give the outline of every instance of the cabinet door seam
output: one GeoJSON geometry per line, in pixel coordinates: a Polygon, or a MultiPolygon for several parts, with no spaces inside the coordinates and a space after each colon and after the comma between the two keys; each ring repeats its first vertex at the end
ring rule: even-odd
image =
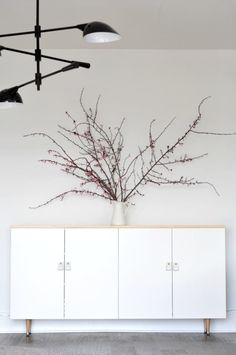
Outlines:
{"type": "Polygon", "coordinates": [[[173,229],[171,229],[171,266],[172,264],[171,273],[171,300],[172,316],[173,319],[173,304],[174,306],[173,302],[174,298],[172,297],[174,297],[173,282],[173,261],[174,263],[173,256],[173,229]]]}
{"type": "MultiPolygon", "coordinates": [[[[65,287],[65,282],[66,284],[65,276],[66,278],[65,267],[64,268],[63,275],[63,317],[65,320],[65,290],[66,292],[65,287]]],[[[64,249],[63,247],[64,253],[64,265],[65,266],[66,260],[66,242],[65,237],[66,239],[66,231],[64,228],[64,249]]]]}
{"type": "Polygon", "coordinates": [[[118,283],[117,288],[117,318],[120,319],[119,302],[119,295],[120,291],[119,278],[119,239],[120,235],[119,230],[120,232],[119,228],[117,229],[118,235],[118,250],[117,265],[117,277],[118,275],[117,280],[118,283]]]}

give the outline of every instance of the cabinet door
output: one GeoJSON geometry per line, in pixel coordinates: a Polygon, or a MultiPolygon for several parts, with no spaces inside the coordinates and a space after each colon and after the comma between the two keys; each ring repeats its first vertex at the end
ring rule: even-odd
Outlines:
{"type": "Polygon", "coordinates": [[[17,228],[11,230],[11,288],[10,311],[10,317],[14,319],[56,319],[63,318],[63,294],[64,272],[58,270],[58,263],[64,260],[64,229],[17,228]]]}
{"type": "Polygon", "coordinates": [[[226,312],[225,269],[225,232],[224,228],[188,228],[184,229],[173,229],[173,262],[178,264],[173,268],[177,270],[173,272],[173,314],[174,318],[225,318],[226,312]]]}
{"type": "Polygon", "coordinates": [[[171,229],[119,229],[119,319],[135,319],[168,318],[172,318],[172,292],[171,288],[172,284],[171,259],[171,229]]]}
{"type": "Polygon", "coordinates": [[[80,228],[76,229],[66,229],[65,249],[66,261],[65,282],[65,318],[70,319],[114,319],[118,317],[118,233],[117,229],[107,228],[80,228]]]}

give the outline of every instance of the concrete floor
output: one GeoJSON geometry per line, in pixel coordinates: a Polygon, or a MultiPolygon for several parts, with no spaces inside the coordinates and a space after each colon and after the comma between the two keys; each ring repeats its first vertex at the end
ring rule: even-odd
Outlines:
{"type": "Polygon", "coordinates": [[[209,355],[236,355],[236,333],[225,334],[213,334],[209,337],[201,334],[189,334],[136,333],[58,333],[56,334],[34,334],[28,339],[23,334],[0,334],[0,355],[200,355],[204,354],[209,355]]]}

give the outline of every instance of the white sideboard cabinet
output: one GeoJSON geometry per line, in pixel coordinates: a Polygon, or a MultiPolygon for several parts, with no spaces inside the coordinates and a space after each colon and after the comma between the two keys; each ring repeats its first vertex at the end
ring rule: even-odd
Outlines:
{"type": "Polygon", "coordinates": [[[11,228],[11,270],[10,315],[12,319],[26,319],[26,335],[31,333],[31,319],[198,319],[204,319],[204,332],[210,335],[210,319],[226,318],[225,230],[224,226],[167,226],[81,227],[48,227],[40,226],[36,227],[19,226],[11,228]]]}

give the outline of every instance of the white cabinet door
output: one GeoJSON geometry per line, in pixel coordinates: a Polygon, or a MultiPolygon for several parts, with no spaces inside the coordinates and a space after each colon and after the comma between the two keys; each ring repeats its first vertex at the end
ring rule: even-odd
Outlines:
{"type": "Polygon", "coordinates": [[[66,229],[65,249],[66,261],[65,282],[65,318],[70,319],[114,319],[118,317],[118,230],[110,228],[79,228],[77,229],[66,229]]]}
{"type": "Polygon", "coordinates": [[[63,262],[64,258],[64,229],[24,228],[17,228],[11,230],[11,288],[10,311],[10,317],[14,319],[58,319],[63,318],[63,294],[64,272],[58,270],[58,263],[63,262]]]}
{"type": "Polygon", "coordinates": [[[226,311],[225,270],[225,232],[224,228],[186,228],[184,229],[173,229],[173,262],[176,263],[175,267],[176,271],[173,271],[173,318],[226,318],[226,311]]]}
{"type": "Polygon", "coordinates": [[[128,228],[119,230],[119,319],[139,319],[172,318],[172,293],[171,253],[171,229],[134,229],[128,228]]]}

